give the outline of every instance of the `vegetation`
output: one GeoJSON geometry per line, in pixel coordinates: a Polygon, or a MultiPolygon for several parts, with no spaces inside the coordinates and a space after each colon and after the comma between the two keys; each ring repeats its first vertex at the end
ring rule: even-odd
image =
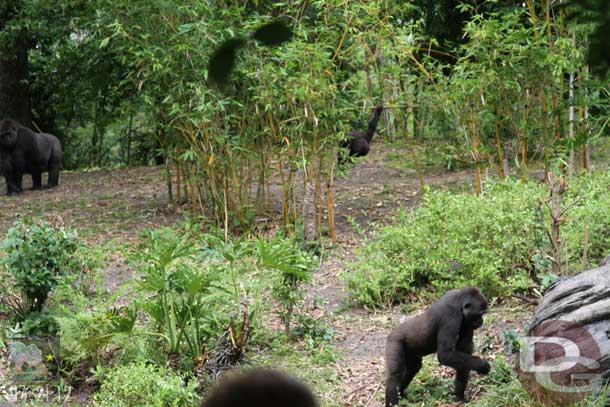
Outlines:
{"type": "Polygon", "coordinates": [[[62,278],[72,272],[77,271],[77,263],[74,256],[79,244],[76,231],[42,221],[31,221],[26,218],[9,229],[7,238],[3,241],[1,246],[5,253],[2,260],[6,273],[1,274],[2,284],[2,296],[1,305],[7,313],[18,321],[22,322],[39,314],[45,304],[49,294],[62,278]]]}
{"type": "MultiPolygon", "coordinates": [[[[86,397],[88,406],[195,406],[215,380],[229,369],[248,363],[282,367],[312,383],[324,406],[371,405],[381,402],[382,358],[385,335],[397,323],[395,304],[417,310],[448,288],[479,285],[493,304],[477,349],[493,361],[492,375],[473,379],[473,406],[536,406],[512,370],[514,344],[544,290],[558,278],[598,265],[610,251],[610,176],[607,170],[610,108],[607,1],[541,2],[425,0],[314,0],[275,2],[263,0],[115,0],[111,1],[17,0],[0,4],[0,119],[11,116],[34,129],[58,135],[64,149],[62,184],[57,191],[24,192],[23,196],[0,199],[0,372],[0,401],[67,404],[86,397]],[[374,105],[385,107],[370,154],[352,165],[337,166],[340,140],[353,129],[363,129],[374,105]],[[8,385],[15,342],[37,344],[50,382],[8,385]],[[231,73],[216,64],[235,54],[231,73]]],[[[449,380],[430,359],[411,389],[409,403],[447,404],[449,380]]],[[[604,400],[585,400],[582,406],[602,406],[604,400]]],[[[0,173],[7,157],[1,150],[0,173]]]]}
{"type": "Polygon", "coordinates": [[[177,407],[185,407],[192,406],[198,398],[195,392],[193,383],[185,386],[182,378],[170,372],[165,372],[157,367],[140,363],[136,363],[119,367],[108,372],[99,392],[94,397],[95,406],[115,406],[128,407],[145,406],[164,407],[168,406],[177,407]]]}
{"type": "Polygon", "coordinates": [[[394,224],[381,228],[373,240],[359,251],[359,260],[344,277],[356,301],[368,307],[377,307],[399,302],[410,294],[430,286],[441,292],[447,289],[470,284],[481,287],[487,293],[498,295],[527,291],[535,284],[540,284],[549,274],[557,252],[564,253],[562,265],[566,272],[583,270],[594,266],[608,254],[609,241],[607,231],[610,226],[607,216],[609,198],[607,186],[610,180],[607,171],[583,175],[568,186],[565,199],[570,205],[565,223],[561,228],[561,247],[554,251],[549,230],[550,217],[549,209],[540,204],[547,193],[545,186],[531,182],[507,181],[487,183],[485,192],[481,196],[447,191],[426,191],[421,206],[410,212],[403,212],[398,215],[394,224]]]}

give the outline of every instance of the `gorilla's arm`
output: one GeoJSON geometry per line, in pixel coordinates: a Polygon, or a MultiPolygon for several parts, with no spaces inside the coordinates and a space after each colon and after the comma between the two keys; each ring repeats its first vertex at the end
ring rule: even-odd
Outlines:
{"type": "MultiPolygon", "coordinates": [[[[445,318],[438,330],[437,337],[437,356],[440,364],[451,367],[457,370],[474,370],[480,373],[485,374],[489,372],[490,366],[488,362],[480,358],[467,353],[467,349],[461,349],[457,346],[460,335],[460,330],[462,323],[462,319],[461,315],[457,315],[453,318],[445,318]]],[[[470,332],[469,340],[464,341],[465,338],[461,338],[464,343],[472,341],[472,332],[470,332]]],[[[465,334],[462,331],[462,336],[465,334]]]]}

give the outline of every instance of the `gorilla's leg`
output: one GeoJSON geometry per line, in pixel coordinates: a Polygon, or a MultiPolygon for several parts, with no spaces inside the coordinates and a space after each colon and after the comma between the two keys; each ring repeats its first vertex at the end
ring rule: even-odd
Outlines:
{"type": "MultiPolygon", "coordinates": [[[[454,392],[453,393],[457,401],[465,401],[465,391],[469,378],[470,370],[466,369],[457,369],[456,372],[454,392]]],[[[456,345],[456,350],[463,352],[467,354],[472,355],[474,347],[472,336],[473,335],[468,332],[460,337],[456,345]]]]}
{"type": "Polygon", "coordinates": [[[405,391],[422,366],[422,361],[421,357],[411,355],[409,356],[406,348],[402,342],[395,341],[388,343],[386,354],[387,372],[386,387],[386,407],[397,406],[399,402],[399,398],[406,395],[405,391]]]}
{"type": "Polygon", "coordinates": [[[22,186],[23,174],[21,173],[16,173],[14,176],[14,180],[16,188],[17,188],[18,192],[22,192],[23,188],[22,186]]]}
{"type": "Polygon", "coordinates": [[[36,190],[41,189],[42,187],[42,175],[40,171],[33,171],[31,175],[33,184],[33,189],[36,190]]]}
{"type": "Polygon", "coordinates": [[[6,194],[10,196],[10,195],[14,195],[18,194],[22,192],[22,189],[19,182],[20,178],[17,177],[15,173],[9,172],[8,172],[4,174],[5,182],[6,182],[7,190],[6,194]]]}
{"type": "Polygon", "coordinates": [[[456,372],[454,394],[456,401],[465,401],[465,391],[469,379],[470,371],[466,369],[464,370],[457,370],[456,372]]]}
{"type": "Polygon", "coordinates": [[[59,182],[59,174],[60,168],[59,163],[51,163],[49,164],[48,175],[48,187],[54,187],[58,186],[59,182]]]}
{"type": "Polygon", "coordinates": [[[14,183],[14,181],[11,176],[5,176],[6,187],[6,195],[11,196],[9,195],[14,195],[20,192],[14,183]]]}

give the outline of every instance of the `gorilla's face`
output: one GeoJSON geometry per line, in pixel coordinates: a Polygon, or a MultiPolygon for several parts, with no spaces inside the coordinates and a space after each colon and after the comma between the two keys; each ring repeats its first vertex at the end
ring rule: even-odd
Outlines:
{"type": "Polygon", "coordinates": [[[487,301],[485,297],[481,295],[473,295],[465,301],[462,308],[462,312],[464,317],[464,322],[468,325],[474,329],[480,328],[483,324],[483,315],[487,313],[488,309],[487,301]]]}
{"type": "Polygon", "coordinates": [[[14,147],[16,145],[17,139],[18,130],[16,124],[10,121],[6,120],[0,124],[0,146],[8,148],[14,147]]]}

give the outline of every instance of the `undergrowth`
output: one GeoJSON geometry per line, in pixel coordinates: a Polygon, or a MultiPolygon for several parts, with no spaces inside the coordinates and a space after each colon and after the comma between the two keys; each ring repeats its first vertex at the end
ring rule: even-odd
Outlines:
{"type": "MultiPolygon", "coordinates": [[[[426,191],[421,207],[409,212],[403,211],[398,214],[391,225],[380,228],[373,240],[357,252],[357,260],[343,276],[355,302],[370,308],[382,307],[401,301],[410,294],[420,292],[424,286],[440,293],[447,289],[467,285],[479,286],[489,296],[524,291],[541,282],[550,270],[550,244],[545,231],[548,221],[547,209],[539,209],[538,200],[546,198],[548,191],[544,185],[532,182],[523,183],[513,180],[503,182],[489,181],[483,195],[442,191],[426,191]]],[[[610,245],[610,218],[606,215],[610,210],[610,175],[605,172],[597,172],[569,180],[563,206],[574,204],[567,212],[567,221],[561,228],[564,273],[595,266],[610,245]],[[588,238],[586,254],[583,258],[586,234],[588,238]]]]}

